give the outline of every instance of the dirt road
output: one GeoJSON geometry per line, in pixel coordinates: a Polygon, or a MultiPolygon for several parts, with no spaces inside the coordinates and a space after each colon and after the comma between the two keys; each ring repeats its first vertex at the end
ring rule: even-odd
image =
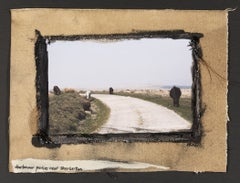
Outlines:
{"type": "Polygon", "coordinates": [[[110,116],[108,120],[101,128],[93,133],[98,133],[102,134],[107,133],[142,133],[149,132],[153,133],[162,132],[166,132],[190,129],[192,124],[181,117],[173,111],[168,109],[167,108],[157,104],[139,99],[131,97],[113,95],[101,94],[94,94],[93,97],[97,98],[107,105],[111,110],[110,116]]]}

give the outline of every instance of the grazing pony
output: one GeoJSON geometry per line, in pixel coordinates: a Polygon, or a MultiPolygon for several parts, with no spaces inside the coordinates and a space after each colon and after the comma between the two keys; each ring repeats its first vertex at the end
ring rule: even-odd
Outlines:
{"type": "Polygon", "coordinates": [[[109,90],[109,94],[113,94],[113,90],[114,91],[112,87],[110,87],[109,90]]]}
{"type": "Polygon", "coordinates": [[[79,95],[86,98],[86,99],[90,99],[91,97],[92,92],[89,90],[88,90],[84,93],[79,93],[79,95]]]}
{"type": "Polygon", "coordinates": [[[61,93],[61,91],[59,87],[58,86],[54,86],[53,89],[55,95],[60,95],[61,93]]]}
{"type": "Polygon", "coordinates": [[[171,87],[170,94],[170,96],[173,100],[173,106],[178,107],[179,107],[179,100],[181,95],[181,91],[180,88],[179,88],[175,86],[174,85],[172,89],[171,87]]]}
{"type": "Polygon", "coordinates": [[[90,99],[91,97],[92,92],[89,90],[85,92],[85,95],[86,99],[90,99]]]}

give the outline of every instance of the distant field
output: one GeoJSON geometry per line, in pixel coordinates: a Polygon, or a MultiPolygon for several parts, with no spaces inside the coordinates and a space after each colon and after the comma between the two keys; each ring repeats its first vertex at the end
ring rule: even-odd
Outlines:
{"type": "Polygon", "coordinates": [[[110,113],[110,109],[104,104],[100,101],[94,98],[90,101],[91,107],[92,112],[88,111],[88,112],[83,109],[83,105],[89,102],[85,98],[81,96],[76,92],[64,92],[60,95],[56,95],[50,94],[49,97],[49,135],[62,134],[86,134],[90,133],[94,131],[107,121],[110,113]]]}
{"type": "Polygon", "coordinates": [[[138,93],[126,92],[120,91],[122,92],[117,92],[114,94],[124,96],[129,96],[141,99],[155,103],[166,107],[174,111],[185,119],[191,122],[192,122],[192,116],[191,101],[191,97],[188,97],[180,98],[180,107],[174,107],[173,104],[172,100],[170,97],[166,96],[162,96],[152,93],[138,93]]]}

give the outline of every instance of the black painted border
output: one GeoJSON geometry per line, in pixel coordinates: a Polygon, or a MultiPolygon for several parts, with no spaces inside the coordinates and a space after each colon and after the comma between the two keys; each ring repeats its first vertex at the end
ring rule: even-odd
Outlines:
{"type": "Polygon", "coordinates": [[[39,115],[38,123],[39,129],[37,134],[33,135],[32,144],[38,147],[46,146],[50,148],[57,147],[62,144],[98,143],[107,142],[152,142],[184,142],[193,145],[199,145],[201,141],[202,130],[201,125],[201,117],[203,113],[201,102],[201,89],[199,61],[202,59],[202,51],[199,42],[204,35],[200,33],[190,33],[183,30],[157,31],[133,31],[128,33],[118,34],[100,34],[78,35],[48,35],[42,36],[39,30],[36,30],[37,39],[35,45],[36,77],[37,106],[39,115]],[[47,44],[59,40],[65,40],[69,41],[80,40],[97,40],[101,39],[108,40],[141,39],[143,38],[161,38],[184,39],[189,39],[192,52],[193,63],[192,70],[192,100],[193,122],[192,129],[188,131],[161,133],[146,133],[100,134],[81,134],[71,135],[67,134],[57,135],[48,135],[48,92],[48,59],[47,44]]]}

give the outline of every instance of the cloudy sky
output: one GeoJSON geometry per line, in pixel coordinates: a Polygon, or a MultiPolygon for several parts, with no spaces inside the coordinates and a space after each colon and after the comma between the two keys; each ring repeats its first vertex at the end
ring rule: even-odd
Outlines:
{"type": "Polygon", "coordinates": [[[55,84],[61,88],[92,89],[108,89],[110,86],[114,88],[127,88],[131,89],[138,88],[158,88],[166,85],[187,86],[191,86],[192,82],[191,72],[192,60],[190,47],[186,46],[189,44],[189,40],[181,39],[176,40],[170,39],[156,39],[127,40],[112,42],[107,42],[90,40],[86,41],[57,41],[48,45],[49,67],[49,89],[51,90],[55,84]]]}

